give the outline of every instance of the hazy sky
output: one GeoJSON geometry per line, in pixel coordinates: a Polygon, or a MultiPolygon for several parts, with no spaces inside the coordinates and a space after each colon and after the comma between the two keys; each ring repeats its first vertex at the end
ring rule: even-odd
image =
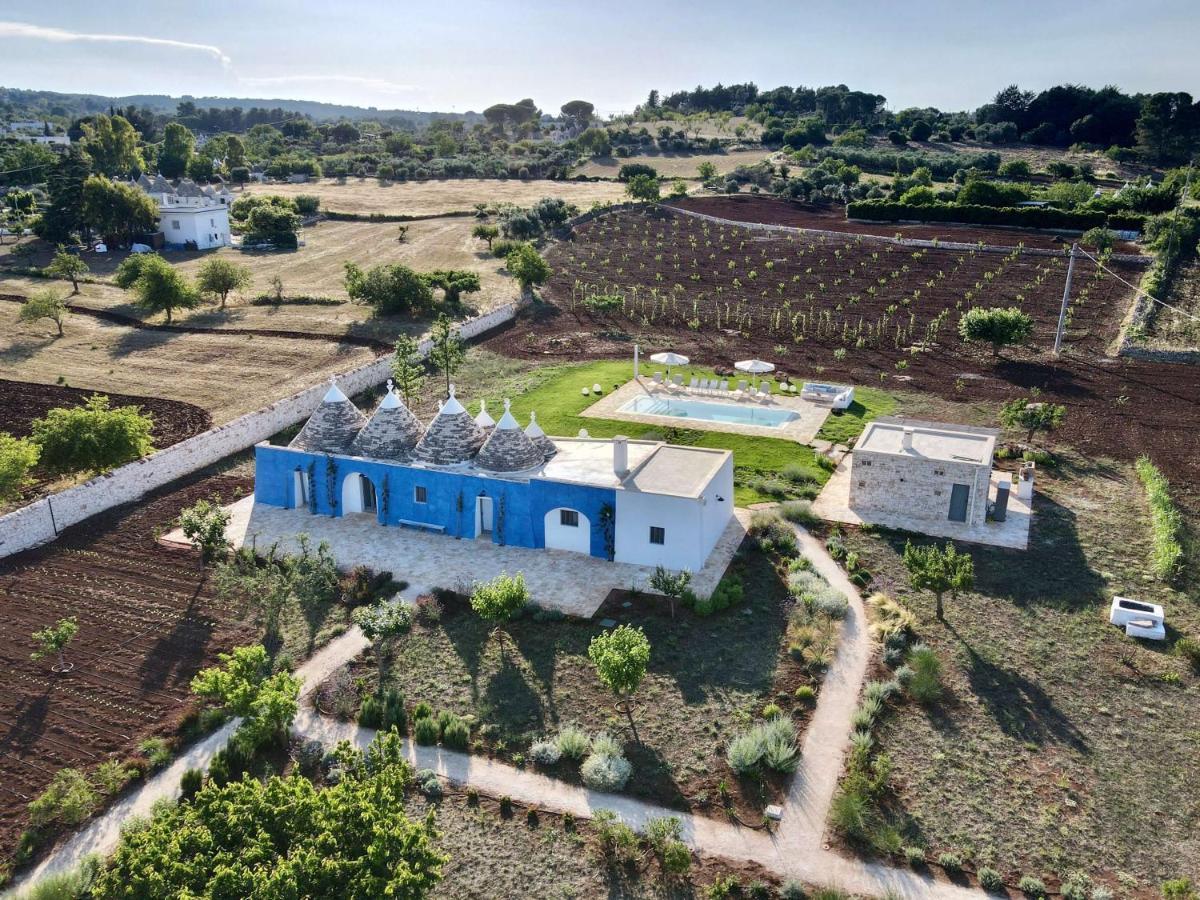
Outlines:
{"type": "Polygon", "coordinates": [[[2,86],[117,95],[152,93],[311,99],[370,106],[463,111],[530,96],[547,112],[571,98],[589,99],[604,113],[628,111],[654,86],[664,93],[701,84],[753,81],[763,90],[783,84],[838,84],[886,95],[891,109],[930,104],[948,110],[975,108],[1009,82],[1036,90],[1055,83],[1115,84],[1128,91],[1182,90],[1200,94],[1197,0],[1065,3],[1019,0],[861,0],[857,2],[661,0],[610,0],[606,3],[462,0],[434,3],[304,0],[105,3],[94,0],[0,0],[0,82],[2,86]]]}

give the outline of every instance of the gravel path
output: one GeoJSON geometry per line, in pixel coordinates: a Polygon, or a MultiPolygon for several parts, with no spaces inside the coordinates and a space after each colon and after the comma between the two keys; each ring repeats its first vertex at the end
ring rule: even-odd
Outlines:
{"type": "MultiPolygon", "coordinates": [[[[978,891],[942,882],[912,871],[844,857],[825,847],[825,824],[851,731],[851,722],[872,650],[862,597],[818,540],[797,526],[798,545],[816,571],[851,600],[836,657],[825,678],[814,715],[804,736],[802,760],[789,789],[782,819],[773,833],[682,813],[625,796],[598,793],[525,769],[520,769],[482,757],[404,741],[405,751],[414,767],[431,769],[455,785],[472,787],[495,797],[506,795],[522,803],[589,819],[597,809],[611,809],[634,829],[659,816],[675,816],[681,820],[684,841],[705,854],[756,862],[782,876],[866,896],[950,900],[981,897],[978,891]]],[[[121,825],[132,816],[146,815],[157,799],[178,797],[180,776],[186,768],[205,766],[228,739],[238,723],[232,722],[189,749],[166,769],[57,849],[25,881],[71,869],[86,853],[110,853],[118,841],[121,825]]],[[[369,643],[356,626],[326,646],[296,671],[304,680],[303,697],[328,675],[362,651],[369,643]]],[[[306,706],[299,712],[293,729],[298,735],[331,745],[343,739],[365,748],[375,736],[375,731],[322,716],[306,706]]]]}

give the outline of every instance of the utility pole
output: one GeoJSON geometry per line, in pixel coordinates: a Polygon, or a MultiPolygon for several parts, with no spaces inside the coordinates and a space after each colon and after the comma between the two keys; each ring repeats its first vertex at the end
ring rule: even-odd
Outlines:
{"type": "Polygon", "coordinates": [[[1053,352],[1056,356],[1060,354],[1070,294],[1077,247],[1077,243],[1072,243],[1070,250],[1068,268],[1056,333],[1053,352]]]}

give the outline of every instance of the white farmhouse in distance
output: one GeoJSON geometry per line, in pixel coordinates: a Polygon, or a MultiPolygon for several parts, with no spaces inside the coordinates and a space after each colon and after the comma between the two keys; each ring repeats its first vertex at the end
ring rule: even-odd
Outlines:
{"type": "Polygon", "coordinates": [[[234,196],[221,184],[203,187],[188,179],[182,179],[173,184],[159,174],[152,177],[143,174],[134,183],[158,204],[160,216],[158,229],[163,233],[165,245],[172,249],[210,249],[231,245],[229,209],[234,196]]]}

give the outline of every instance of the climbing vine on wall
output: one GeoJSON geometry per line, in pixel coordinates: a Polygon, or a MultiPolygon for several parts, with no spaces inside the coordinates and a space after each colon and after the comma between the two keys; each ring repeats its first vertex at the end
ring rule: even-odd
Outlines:
{"type": "Polygon", "coordinates": [[[326,481],[327,497],[331,515],[335,515],[337,510],[337,480],[336,482],[337,468],[332,456],[326,455],[326,481]]]}
{"type": "Polygon", "coordinates": [[[460,489],[456,502],[457,517],[458,521],[457,526],[457,536],[461,538],[463,531],[464,496],[464,495],[460,489]]]}
{"type": "Polygon", "coordinates": [[[388,475],[385,473],[382,480],[382,487],[380,501],[380,509],[383,521],[387,521],[390,503],[389,488],[389,482],[388,475]]]}
{"type": "Polygon", "coordinates": [[[505,545],[504,528],[506,503],[505,502],[505,494],[501,494],[498,498],[497,502],[496,521],[497,542],[501,545],[505,545]]]}
{"type": "Polygon", "coordinates": [[[315,461],[310,461],[305,476],[307,480],[307,500],[310,513],[315,515],[317,511],[315,474],[315,461]]]}

